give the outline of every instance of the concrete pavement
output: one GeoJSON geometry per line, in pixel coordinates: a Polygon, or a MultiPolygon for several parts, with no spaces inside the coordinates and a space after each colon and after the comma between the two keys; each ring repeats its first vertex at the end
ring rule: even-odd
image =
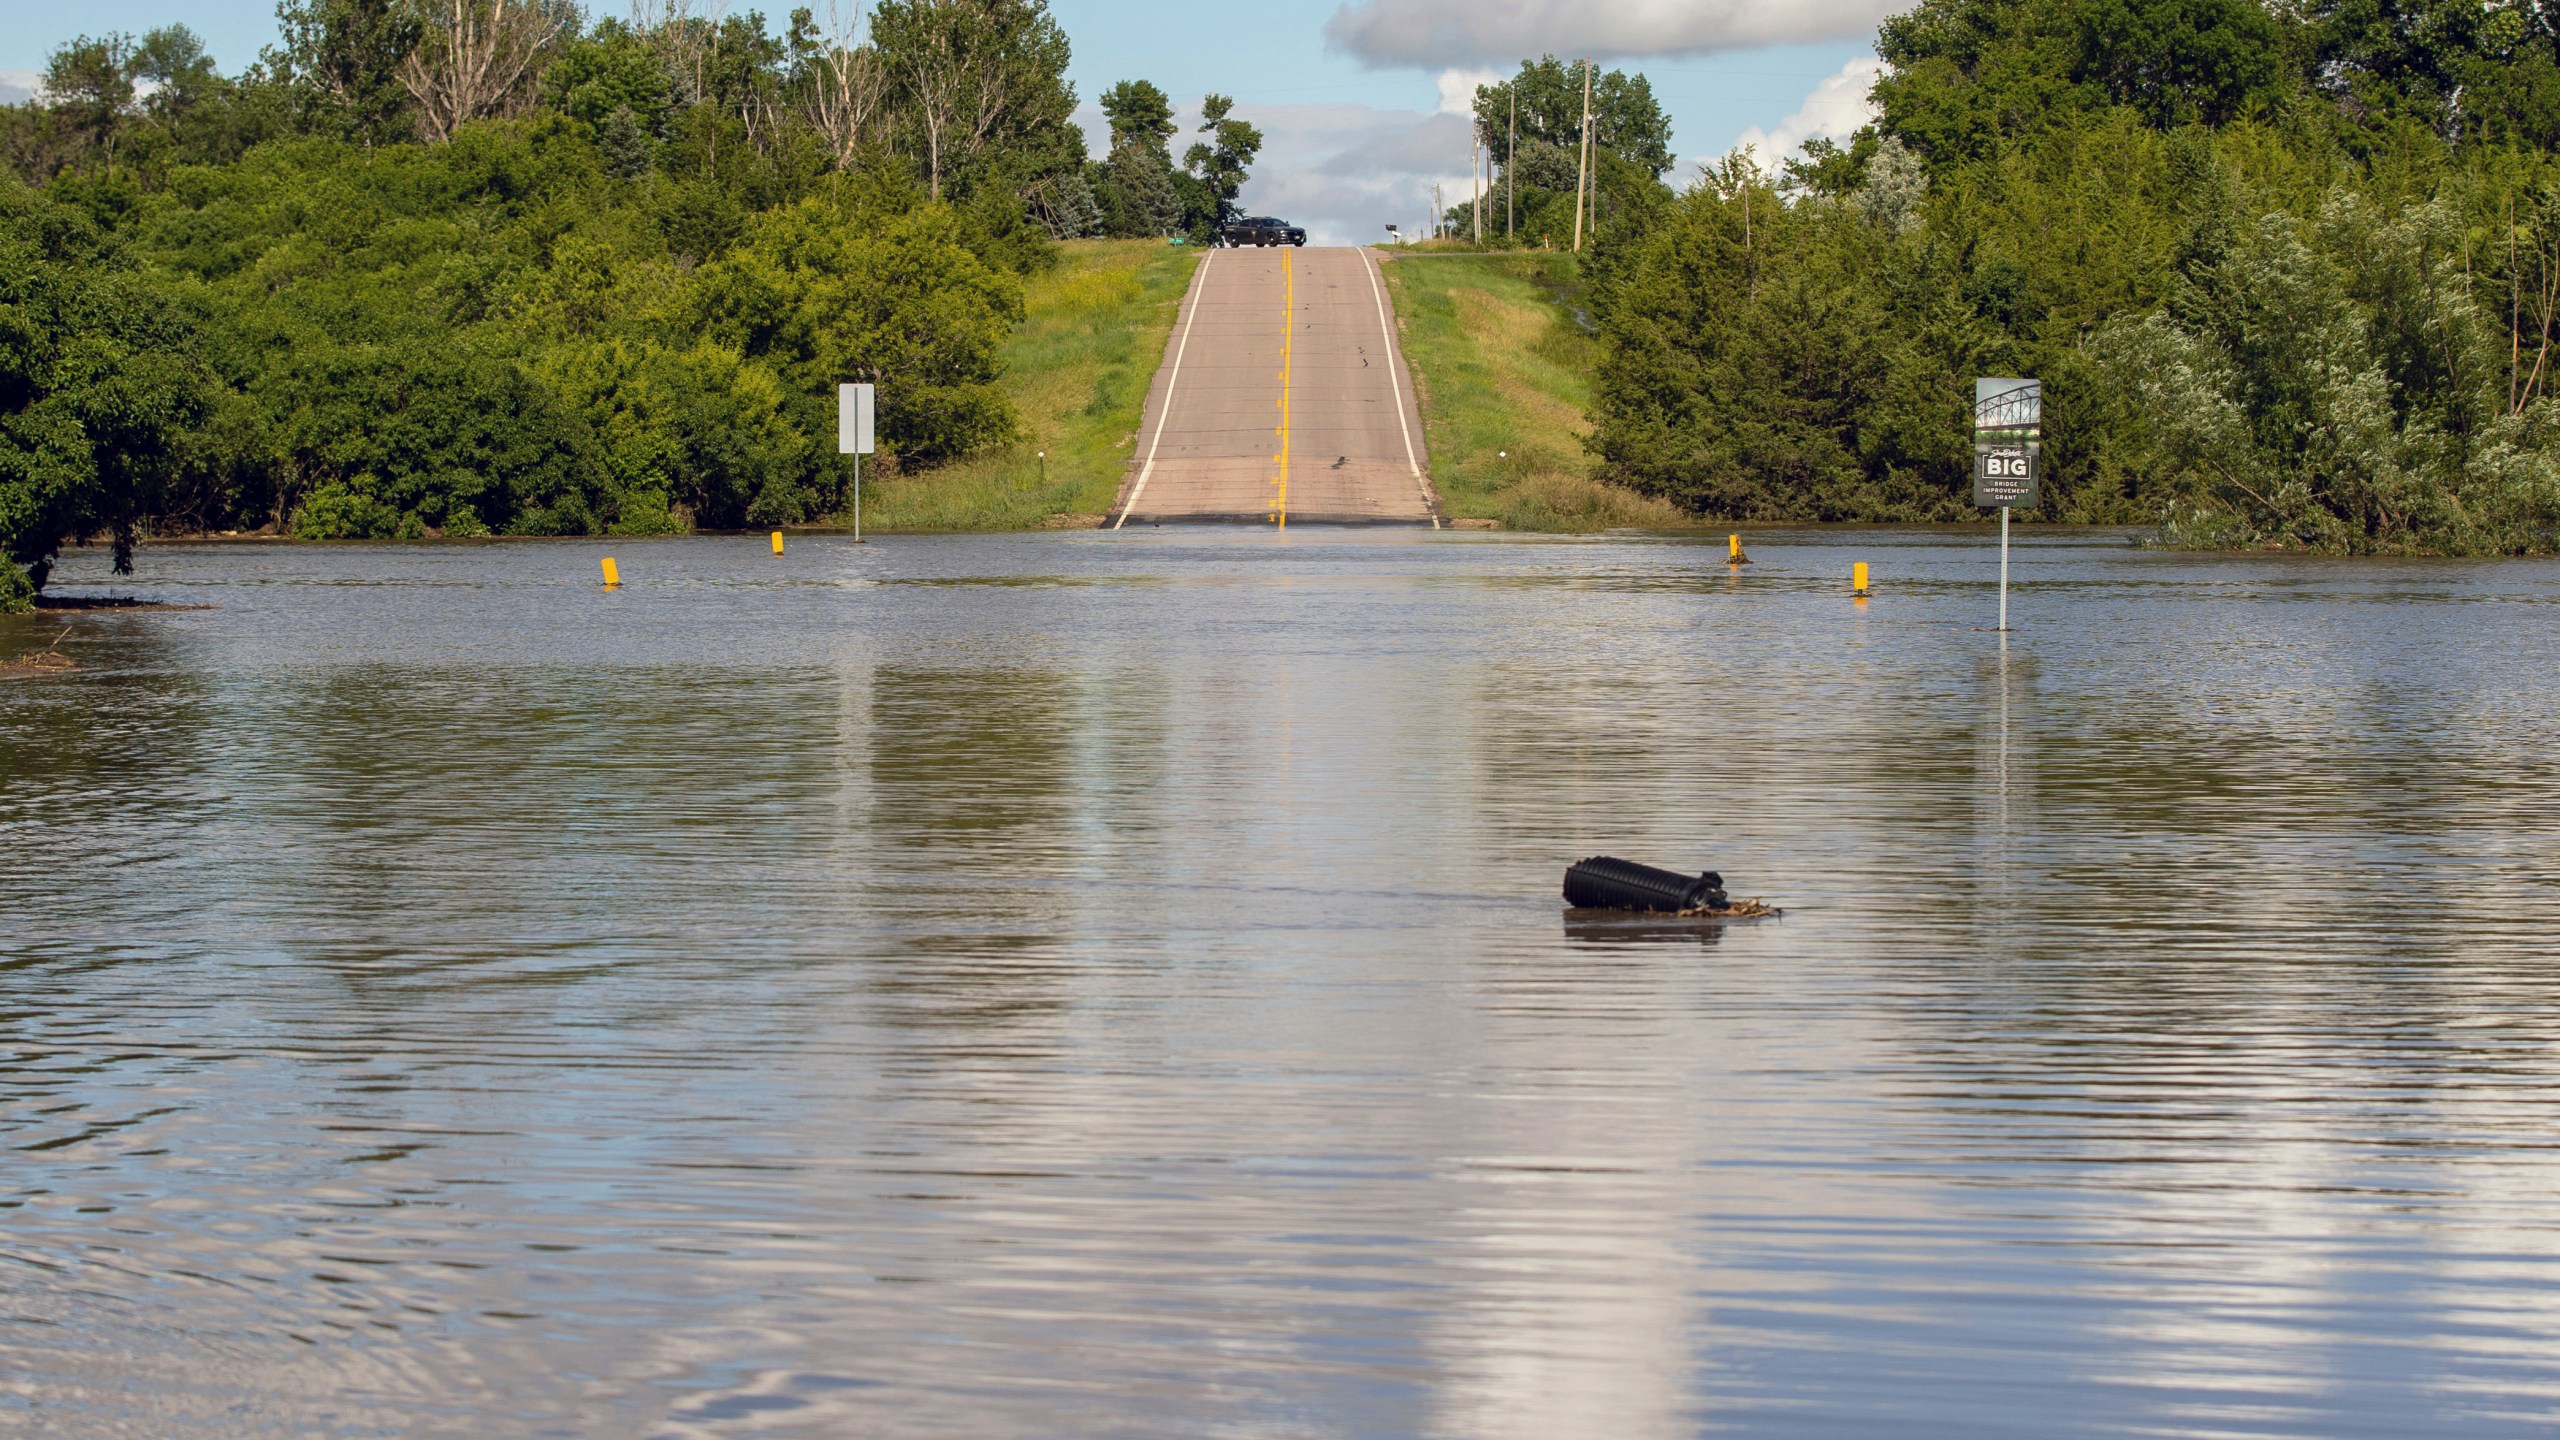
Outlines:
{"type": "Polygon", "coordinates": [[[1197,269],[1146,404],[1133,468],[1114,506],[1113,526],[1170,522],[1439,524],[1410,376],[1403,364],[1377,259],[1364,249],[1274,247],[1211,251],[1197,269]]]}

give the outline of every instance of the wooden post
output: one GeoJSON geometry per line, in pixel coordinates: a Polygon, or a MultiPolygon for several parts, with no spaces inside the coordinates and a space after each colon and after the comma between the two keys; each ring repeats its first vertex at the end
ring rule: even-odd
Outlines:
{"type": "Polygon", "coordinates": [[[1581,133],[1581,142],[1578,149],[1577,189],[1573,251],[1578,254],[1581,249],[1584,225],[1584,199],[1590,165],[1590,103],[1592,75],[1592,62],[1586,58],[1581,133]]]}

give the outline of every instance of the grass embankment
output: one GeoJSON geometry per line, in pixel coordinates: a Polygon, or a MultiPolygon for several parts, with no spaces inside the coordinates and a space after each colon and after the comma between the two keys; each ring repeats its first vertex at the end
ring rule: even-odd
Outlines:
{"type": "Polygon", "coordinates": [[[1397,312],[1402,347],[1415,381],[1429,449],[1431,476],[1452,518],[1493,519],[1518,530],[1576,531],[1624,527],[1686,527],[1698,523],[1669,503],[1595,480],[1583,440],[1592,430],[1587,417],[1599,347],[1571,312],[1580,288],[1573,256],[1530,252],[1478,254],[1432,251],[1393,260],[1384,267],[1397,312]]]}
{"type": "Polygon", "coordinates": [[[864,480],[864,527],[887,531],[1021,530],[1096,518],[1108,510],[1130,457],[1145,399],[1199,252],[1154,240],[1066,242],[1057,266],[1026,281],[1026,318],[1007,343],[1004,387],[1018,410],[1022,441],[923,472],[864,480]]]}

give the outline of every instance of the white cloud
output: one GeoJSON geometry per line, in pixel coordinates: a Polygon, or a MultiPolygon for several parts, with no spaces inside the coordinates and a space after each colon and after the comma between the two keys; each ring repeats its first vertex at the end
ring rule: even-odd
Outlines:
{"type": "Polygon", "coordinates": [[[1881,19],[1906,6],[1907,0],[1602,0],[1514,0],[1510,4],[1470,0],[1367,0],[1341,6],[1324,26],[1328,45],[1375,67],[1416,67],[1430,69],[1509,64],[1546,54],[1616,58],[1698,55],[1777,44],[1870,36],[1881,19]]]}
{"type": "Polygon", "coordinates": [[[1459,204],[1468,191],[1469,125],[1463,114],[1430,114],[1353,105],[1254,106],[1246,117],[1263,129],[1267,142],[1240,199],[1251,212],[1277,215],[1308,228],[1312,244],[1370,244],[1386,239],[1385,224],[1396,223],[1407,233],[1429,222],[1433,183],[1441,185],[1443,205],[1459,204]]]}
{"type": "Polygon", "coordinates": [[[1875,114],[1867,94],[1883,71],[1883,64],[1873,56],[1860,56],[1849,60],[1837,74],[1824,78],[1806,97],[1798,109],[1770,131],[1756,125],[1743,132],[1733,148],[1753,147],[1761,165],[1773,168],[1781,160],[1792,156],[1805,141],[1815,138],[1844,139],[1868,123],[1875,114]]]}
{"type": "Polygon", "coordinates": [[[1438,113],[1465,116],[1472,114],[1475,94],[1479,87],[1501,83],[1508,73],[1498,68],[1452,68],[1441,73],[1437,81],[1439,97],[1438,113]]]}
{"type": "Polygon", "coordinates": [[[31,99],[41,87],[41,73],[32,70],[0,69],[0,104],[17,104],[31,99]]]}

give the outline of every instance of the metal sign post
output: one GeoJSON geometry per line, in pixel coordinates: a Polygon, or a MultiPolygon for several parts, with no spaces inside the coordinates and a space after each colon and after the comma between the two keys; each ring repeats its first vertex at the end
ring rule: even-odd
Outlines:
{"type": "Polygon", "coordinates": [[[1997,506],[2001,513],[2000,588],[1998,631],[2007,632],[2010,509],[2038,504],[2041,463],[2041,381],[2033,379],[1979,378],[1975,381],[1973,503],[1986,507],[1997,506]]]}
{"type": "Polygon", "coordinates": [[[874,452],[875,386],[867,383],[845,383],[839,385],[839,453],[854,456],[854,539],[861,543],[861,456],[874,452]]]}

